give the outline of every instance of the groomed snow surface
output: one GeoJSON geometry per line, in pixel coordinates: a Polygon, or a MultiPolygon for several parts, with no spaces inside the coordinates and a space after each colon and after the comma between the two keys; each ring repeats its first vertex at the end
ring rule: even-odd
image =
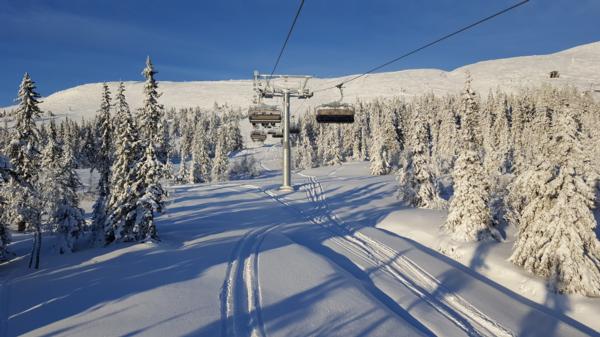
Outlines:
{"type": "Polygon", "coordinates": [[[513,238],[512,230],[506,229],[506,242],[459,245],[445,239],[438,230],[446,215],[441,212],[401,208],[395,197],[394,176],[368,176],[368,163],[354,163],[299,172],[293,176],[297,191],[290,193],[280,193],[279,146],[267,146],[243,151],[237,156],[252,155],[259,159],[264,172],[259,179],[172,187],[167,212],[159,217],[160,243],[121,245],[85,250],[64,257],[52,252],[52,238],[46,238],[41,270],[27,269],[27,257],[31,238],[18,234],[10,248],[20,256],[16,261],[0,266],[0,336],[420,336],[598,336],[600,303],[597,299],[549,294],[541,280],[536,280],[506,261],[513,238]]]}

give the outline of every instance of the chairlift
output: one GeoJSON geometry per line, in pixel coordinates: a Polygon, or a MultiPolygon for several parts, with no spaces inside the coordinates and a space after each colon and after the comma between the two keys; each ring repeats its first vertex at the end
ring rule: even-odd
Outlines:
{"type": "Polygon", "coordinates": [[[267,134],[272,136],[274,138],[283,138],[283,132],[284,131],[275,129],[273,130],[269,130],[268,129],[267,134]]]}
{"type": "Polygon", "coordinates": [[[336,87],[340,90],[340,99],[337,101],[321,105],[316,108],[316,121],[319,123],[337,123],[339,124],[354,123],[355,109],[351,104],[346,103],[342,103],[343,97],[342,83],[336,87]]]}
{"type": "Polygon", "coordinates": [[[265,141],[267,137],[267,135],[264,131],[260,130],[252,130],[250,134],[250,137],[253,142],[261,143],[265,141]]]}
{"type": "Polygon", "coordinates": [[[258,123],[266,127],[273,126],[276,124],[281,122],[281,118],[282,114],[280,109],[274,105],[269,105],[262,103],[258,103],[250,107],[248,111],[248,117],[250,122],[253,126],[257,126],[258,123]]]}

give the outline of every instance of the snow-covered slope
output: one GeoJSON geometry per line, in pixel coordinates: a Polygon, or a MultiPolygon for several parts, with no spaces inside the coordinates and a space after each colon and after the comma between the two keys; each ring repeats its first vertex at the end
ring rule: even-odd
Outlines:
{"type": "MultiPolygon", "coordinates": [[[[404,96],[419,95],[428,92],[439,94],[452,93],[462,89],[467,71],[473,76],[473,88],[484,94],[497,87],[510,91],[526,86],[548,83],[559,85],[573,85],[583,90],[600,89],[600,41],[548,55],[519,57],[480,62],[462,67],[449,72],[435,69],[423,69],[373,74],[349,83],[345,89],[346,99],[352,101],[357,98],[368,99],[377,97],[404,96]],[[548,74],[554,70],[560,71],[560,78],[550,79],[548,74]]],[[[245,108],[250,104],[253,94],[251,80],[231,80],[225,81],[160,82],[160,90],[164,93],[160,101],[167,107],[198,107],[210,108],[217,102],[245,108]]],[[[51,111],[60,116],[69,116],[76,119],[94,115],[99,106],[101,87],[101,83],[94,83],[79,86],[55,93],[43,99],[42,109],[51,111]]],[[[292,107],[299,110],[338,98],[337,90],[318,91],[308,103],[294,103],[292,107]]],[[[127,98],[132,108],[140,107],[142,100],[142,82],[126,82],[127,98]]],[[[313,89],[320,89],[335,84],[351,76],[336,78],[312,79],[308,85],[313,89]]],[[[110,87],[114,92],[117,86],[117,82],[110,82],[110,87]]],[[[42,88],[45,83],[37,83],[42,88]]]]}
{"type": "MultiPolygon", "coordinates": [[[[470,260],[464,265],[438,252],[438,243],[427,239],[415,241],[415,237],[434,236],[445,216],[443,212],[402,208],[395,197],[394,176],[368,176],[368,162],[356,162],[298,172],[292,177],[297,190],[289,193],[280,191],[280,146],[245,150],[237,156],[251,155],[261,162],[264,174],[257,179],[171,187],[167,211],[156,221],[162,242],[155,243],[112,245],[59,256],[53,249],[53,237],[46,236],[41,269],[34,271],[26,267],[30,244],[29,235],[18,234],[9,248],[19,255],[14,262],[0,266],[0,336],[371,336],[504,336],[569,337],[598,336],[600,299],[550,294],[542,286],[535,295],[530,290],[539,282],[525,272],[507,281],[495,266],[485,271],[489,264],[498,262],[498,254],[508,243],[480,242],[470,260]]],[[[511,276],[518,270],[513,265],[511,276]]]]}

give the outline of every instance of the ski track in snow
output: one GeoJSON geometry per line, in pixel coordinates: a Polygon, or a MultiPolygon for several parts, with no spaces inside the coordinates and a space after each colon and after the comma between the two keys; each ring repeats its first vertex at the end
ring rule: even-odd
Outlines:
{"type": "MultiPolygon", "coordinates": [[[[329,209],[322,186],[316,177],[298,173],[309,180],[305,186],[307,198],[315,204],[316,215],[308,217],[310,221],[321,226],[334,234],[333,241],[338,245],[362,260],[380,269],[407,288],[470,336],[503,336],[508,337],[515,336],[514,333],[483,313],[463,298],[443,286],[436,278],[405,256],[399,256],[395,250],[388,246],[359,232],[352,231],[329,209]]],[[[265,192],[286,206],[293,207],[290,203],[266,190],[265,192]]],[[[302,211],[294,207],[297,211],[306,216],[302,211]]]]}
{"type": "MultiPolygon", "coordinates": [[[[258,273],[260,248],[264,240],[270,232],[279,226],[279,223],[252,229],[246,232],[238,241],[233,250],[226,269],[226,277],[220,294],[222,337],[237,336],[266,337],[261,309],[261,299],[258,273]]],[[[244,184],[242,187],[254,189],[259,187],[244,184]]]]}

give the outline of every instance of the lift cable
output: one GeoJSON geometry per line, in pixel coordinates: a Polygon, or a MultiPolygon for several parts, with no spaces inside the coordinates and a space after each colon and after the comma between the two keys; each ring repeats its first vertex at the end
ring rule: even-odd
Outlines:
{"type": "Polygon", "coordinates": [[[301,0],[299,7],[294,18],[287,35],[285,40],[280,51],[274,66],[271,72],[271,76],[274,74],[277,68],[281,58],[289,40],[302,9],[304,4],[304,0],[301,0]]]}
{"type": "Polygon", "coordinates": [[[436,44],[476,26],[512,10],[528,2],[530,0],[524,0],[518,3],[489,16],[479,20],[471,24],[437,39],[411,51],[389,61],[375,67],[359,75],[357,75],[347,80],[345,80],[335,85],[315,90],[314,92],[319,92],[335,88],[339,88],[348,83],[365,76],[387,66],[436,44]]]}

